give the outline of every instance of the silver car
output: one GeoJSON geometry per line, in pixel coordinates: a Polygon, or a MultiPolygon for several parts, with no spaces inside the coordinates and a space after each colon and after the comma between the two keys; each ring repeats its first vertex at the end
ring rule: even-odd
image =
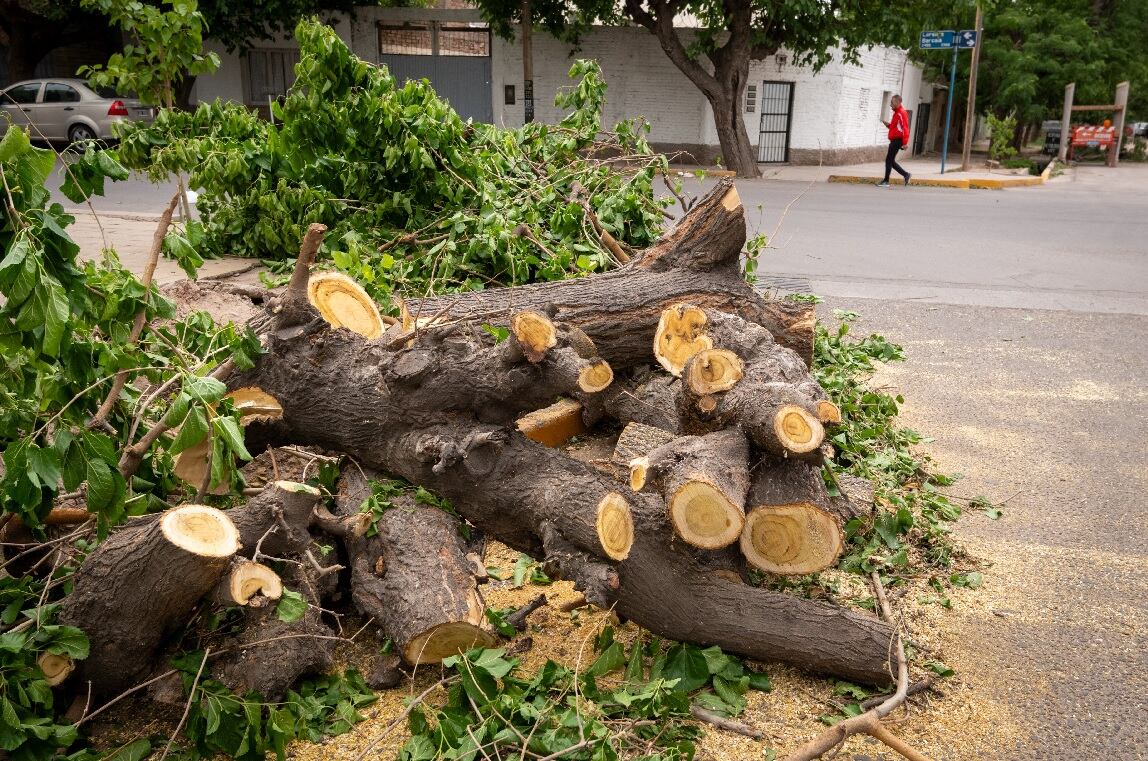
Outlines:
{"type": "Polygon", "coordinates": [[[6,131],[8,122],[28,129],[32,139],[75,142],[92,139],[114,139],[112,124],[126,120],[151,122],[155,115],[155,110],[136,99],[95,91],[82,80],[67,78],[46,78],[18,82],[0,91],[0,121],[0,132],[6,131]]]}

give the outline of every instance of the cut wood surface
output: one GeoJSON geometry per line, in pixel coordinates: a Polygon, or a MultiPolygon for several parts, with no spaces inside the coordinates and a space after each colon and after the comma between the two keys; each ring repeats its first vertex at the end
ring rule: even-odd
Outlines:
{"type": "Polygon", "coordinates": [[[819,468],[795,459],[780,459],[761,463],[754,469],[748,501],[750,509],[741,538],[742,552],[751,564],[770,573],[800,575],[823,570],[835,562],[843,549],[842,518],[830,501],[819,468]]]}
{"type": "Polygon", "coordinates": [[[244,558],[234,558],[224,576],[211,595],[212,601],[221,606],[245,606],[259,600],[258,606],[264,604],[268,601],[278,600],[282,595],[283,587],[280,577],[270,567],[244,558]]]}
{"type": "Polygon", "coordinates": [[[61,603],[59,623],[82,628],[90,640],[90,656],[81,663],[82,679],[91,681],[94,694],[109,695],[130,687],[155,666],[154,657],[168,633],[185,624],[197,603],[216,586],[239,547],[239,533],[223,511],[199,505],[183,505],[159,515],[130,520],[90,553],[75,574],[73,592],[61,603]]]}
{"type": "Polygon", "coordinates": [[[660,428],[639,423],[633,422],[626,425],[617,439],[612,457],[612,461],[617,464],[629,468],[634,459],[645,457],[654,450],[674,440],[674,434],[660,428]]]}
{"type": "Polygon", "coordinates": [[[516,421],[516,426],[527,438],[551,447],[559,445],[588,430],[583,419],[583,405],[574,399],[562,399],[547,407],[526,414],[516,421]]]}
{"type": "Polygon", "coordinates": [[[334,327],[342,327],[370,339],[379,337],[384,329],[384,324],[374,301],[358,283],[343,274],[334,272],[325,272],[312,275],[309,280],[307,294],[310,302],[325,320],[334,327]]]}

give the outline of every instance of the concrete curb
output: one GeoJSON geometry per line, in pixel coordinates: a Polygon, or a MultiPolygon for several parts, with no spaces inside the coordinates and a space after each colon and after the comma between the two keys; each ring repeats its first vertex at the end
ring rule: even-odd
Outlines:
{"type": "MultiPolygon", "coordinates": [[[[970,188],[970,180],[964,179],[918,178],[913,178],[911,184],[915,186],[944,187],[966,189],[970,188]]],[[[827,182],[834,183],[869,184],[876,184],[881,178],[875,177],[848,175],[830,175],[827,182]]],[[[891,179],[890,184],[901,185],[906,184],[902,178],[891,179]]]]}
{"type": "MultiPolygon", "coordinates": [[[[953,179],[931,178],[913,178],[910,183],[915,186],[946,187],[964,189],[992,189],[996,190],[1019,187],[1030,187],[1043,185],[1050,175],[1053,164],[1051,162],[1041,175],[1033,177],[987,178],[953,179]]],[[[867,176],[845,175],[830,175],[827,181],[832,183],[876,184],[882,178],[867,176]]],[[[890,184],[905,185],[904,180],[900,178],[891,179],[890,184]]]]}

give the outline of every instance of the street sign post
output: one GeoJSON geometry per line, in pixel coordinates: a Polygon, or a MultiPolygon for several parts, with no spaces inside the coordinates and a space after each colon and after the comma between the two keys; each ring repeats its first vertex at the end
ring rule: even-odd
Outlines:
{"type": "Polygon", "coordinates": [[[928,50],[941,49],[952,49],[952,56],[943,141],[941,164],[941,174],[945,173],[951,121],[956,68],[958,51],[964,49],[971,49],[976,46],[977,34],[976,30],[964,30],[957,32],[952,30],[922,31],[919,38],[919,48],[928,50]]]}
{"type": "Polygon", "coordinates": [[[955,32],[951,30],[944,31],[925,31],[920,33],[919,46],[922,49],[948,49],[953,47],[955,32]]]}

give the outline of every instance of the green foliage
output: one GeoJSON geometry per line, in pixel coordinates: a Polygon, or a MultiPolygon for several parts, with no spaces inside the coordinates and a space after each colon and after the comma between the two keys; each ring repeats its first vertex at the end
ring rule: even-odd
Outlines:
{"type": "MultiPolygon", "coordinates": [[[[285,760],[287,744],[296,739],[317,742],[328,736],[343,734],[364,718],[357,711],[377,699],[357,671],[349,670],[342,675],[327,675],[302,682],[297,691],[289,691],[282,703],[267,703],[254,691],[239,697],[217,681],[209,678],[196,682],[185,732],[193,746],[192,758],[210,758],[223,754],[238,761],[262,761],[272,752],[279,761],[285,760]]],[[[190,690],[204,657],[204,652],[193,652],[182,656],[172,663],[183,672],[184,690],[190,690]]]]}
{"type": "Polygon", "coordinates": [[[1017,120],[1012,114],[999,118],[989,111],[985,116],[988,127],[991,133],[989,153],[990,160],[1005,161],[1017,155],[1017,150],[1012,146],[1017,120]]]}
{"type": "Polygon", "coordinates": [[[952,483],[954,478],[933,472],[927,458],[914,453],[911,448],[924,441],[918,433],[895,423],[903,398],[867,388],[865,381],[875,369],[874,363],[903,360],[902,348],[875,334],[861,339],[850,338],[850,325],[857,316],[854,312],[834,311],[840,323],[835,332],[818,323],[815,341],[814,376],[841,410],[843,423],[830,429],[828,437],[838,454],[825,473],[830,492],[838,494],[834,472],[846,472],[873,481],[877,508],[872,520],[854,519],[845,526],[847,550],[838,567],[842,570],[868,576],[872,571],[899,576],[936,573],[950,567],[957,550],[950,538],[948,525],[961,516],[961,508],[939,489],[952,483]]]}
{"type": "Polygon", "coordinates": [[[204,54],[202,48],[203,19],[197,8],[196,0],[164,0],[169,10],[136,0],[81,0],[81,6],[104,15],[123,32],[129,41],[121,53],[112,54],[106,65],[87,66],[80,68],[80,75],[88,78],[93,85],[110,87],[121,93],[134,93],[147,103],[170,108],[174,105],[173,84],[186,74],[194,76],[214,71],[219,65],[219,57],[213,53],[204,54]]]}
{"type": "Polygon", "coordinates": [[[570,70],[577,83],[559,96],[559,104],[571,112],[557,125],[531,124],[515,131],[463,121],[424,81],[399,82],[385,70],[355,58],[332,29],[310,20],[295,30],[302,51],[295,84],[269,125],[238,104],[207,103],[191,113],[162,112],[152,125],[127,125],[119,152],[125,164],[161,175],[178,171],[190,172],[190,186],[203,189],[197,203],[204,221],[204,251],[293,261],[305,228],[314,221],[330,227],[324,250],[337,267],[362,283],[384,307],[392,307],[394,296],[556,279],[608,268],[612,260],[571,195],[576,182],[583,187],[603,227],[619,240],[634,246],[648,245],[659,233],[662,207],[652,194],[654,170],[665,162],[648,149],[645,125],[622,124],[602,144],[598,136],[606,87],[596,63],[578,60],[570,70]],[[593,150],[614,150],[632,159],[632,167],[620,172],[616,163],[594,157],[593,150]]]}
{"type": "Polygon", "coordinates": [[[627,653],[621,642],[614,640],[612,627],[606,627],[596,640],[597,657],[580,675],[551,660],[528,677],[517,673],[518,660],[506,658],[504,650],[476,650],[444,660],[450,682],[446,703],[438,707],[414,706],[409,717],[410,738],[399,754],[401,761],[420,761],[438,758],[467,758],[473,755],[514,758],[527,754],[585,760],[632,758],[636,754],[645,759],[692,759],[699,730],[690,720],[690,701],[725,716],[737,716],[744,708],[748,689],[770,689],[767,676],[747,671],[742,662],[714,647],[702,649],[690,644],[675,644],[663,653],[660,640],[634,641],[627,653]]]}

